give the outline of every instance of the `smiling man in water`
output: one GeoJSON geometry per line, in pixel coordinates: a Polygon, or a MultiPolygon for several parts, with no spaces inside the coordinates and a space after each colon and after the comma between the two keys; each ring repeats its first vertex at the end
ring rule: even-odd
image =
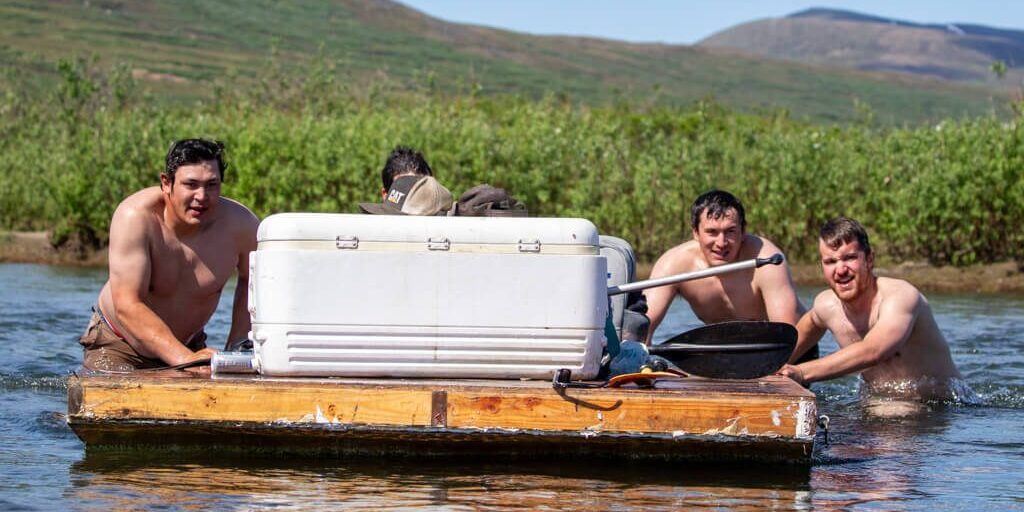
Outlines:
{"type": "Polygon", "coordinates": [[[226,166],[221,142],[201,139],[187,139],[175,142],[167,153],[165,171],[160,176],[160,186],[143,189],[122,201],[115,210],[111,223],[109,241],[109,279],[102,289],[91,320],[80,341],[84,348],[83,366],[95,370],[120,371],[182,364],[212,356],[213,350],[206,347],[204,327],[216,309],[223,288],[234,271],[238,273],[228,342],[244,340],[251,326],[247,309],[248,255],[256,246],[257,219],[249,209],[235,201],[219,196],[226,166]]]}
{"type": "Polygon", "coordinates": [[[824,224],[820,231],[819,249],[824,277],[830,289],[819,293],[812,308],[797,324],[798,338],[794,358],[816,344],[826,330],[831,331],[840,347],[838,351],[820,359],[796,365],[787,365],[777,372],[804,384],[838,377],[860,371],[870,395],[887,395],[924,400],[951,400],[958,391],[969,391],[966,387],[951,385],[961,376],[951,357],[947,343],[938,327],[926,298],[907,281],[874,276],[874,255],[865,229],[854,219],[839,217],[824,224]]]}
{"type": "MultiPolygon", "coordinates": [[[[678,295],[684,298],[698,317],[705,323],[712,323],[737,320],[776,321],[795,325],[803,311],[794,288],[787,262],[777,266],[771,265],[650,289],[645,292],[651,324],[647,342],[663,319],[673,299],[678,295]]],[[[691,209],[692,239],[665,252],[657,261],[651,272],[651,279],[687,272],[697,271],[752,258],[766,258],[782,251],[769,240],[746,233],[744,206],[731,194],[725,191],[713,190],[698,196],[691,209]]]]}

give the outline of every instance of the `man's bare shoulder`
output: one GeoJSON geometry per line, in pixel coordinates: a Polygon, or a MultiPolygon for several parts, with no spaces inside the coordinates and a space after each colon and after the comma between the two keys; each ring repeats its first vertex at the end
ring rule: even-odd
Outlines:
{"type": "Polygon", "coordinates": [[[142,189],[128,196],[119,204],[119,208],[123,207],[132,209],[145,208],[152,208],[163,205],[164,197],[159,186],[154,186],[142,189]]]}
{"type": "Polygon", "coordinates": [[[155,221],[157,217],[153,216],[159,214],[163,208],[164,197],[159,187],[148,187],[132,194],[122,200],[115,210],[114,215],[115,220],[132,223],[143,222],[150,219],[155,221]]]}
{"type": "Polygon", "coordinates": [[[772,241],[766,238],[758,237],[762,242],[762,253],[772,254],[782,252],[778,245],[772,241]]]}
{"type": "Polygon", "coordinates": [[[781,249],[773,242],[768,239],[757,235],[747,234],[744,239],[744,256],[748,258],[761,257],[767,257],[778,253],[782,253],[781,249]]]}
{"type": "Polygon", "coordinates": [[[905,304],[912,306],[917,304],[919,301],[924,300],[923,296],[915,286],[907,281],[900,279],[884,277],[877,277],[877,284],[878,291],[884,301],[889,303],[894,302],[905,304]]]}
{"type": "Polygon", "coordinates": [[[220,198],[221,217],[217,229],[229,235],[234,242],[237,249],[244,252],[255,249],[259,220],[253,212],[239,202],[225,197],[220,198]]]}
{"type": "Polygon", "coordinates": [[[236,224],[240,227],[245,229],[254,228],[260,221],[251,210],[238,201],[225,197],[220,198],[222,208],[225,216],[231,224],[236,224]]]}
{"type": "Polygon", "coordinates": [[[657,261],[651,273],[651,278],[655,278],[670,275],[691,271],[696,269],[697,263],[700,259],[700,250],[698,244],[695,240],[689,240],[666,251],[657,261]]]}
{"type": "Polygon", "coordinates": [[[813,302],[812,310],[819,318],[826,319],[837,311],[841,310],[840,300],[831,289],[827,289],[820,292],[815,298],[813,302]]]}
{"type": "Polygon", "coordinates": [[[884,277],[877,277],[877,284],[879,291],[889,291],[895,293],[906,293],[911,292],[916,293],[920,293],[918,289],[912,284],[905,280],[896,278],[884,277]]]}

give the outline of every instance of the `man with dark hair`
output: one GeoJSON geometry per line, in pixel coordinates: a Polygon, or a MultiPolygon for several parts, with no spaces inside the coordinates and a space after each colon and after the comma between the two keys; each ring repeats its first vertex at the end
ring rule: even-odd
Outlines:
{"type": "MultiPolygon", "coordinates": [[[[737,320],[767,320],[795,324],[804,310],[796,295],[787,262],[779,266],[771,265],[650,289],[645,292],[651,325],[648,336],[648,344],[654,331],[663,319],[673,299],[678,295],[685,299],[699,318],[706,323],[713,323],[737,320]]],[[[698,196],[691,209],[692,239],[665,252],[657,261],[651,272],[651,279],[700,270],[759,257],[764,258],[782,251],[769,240],[746,233],[745,211],[742,204],[731,194],[725,191],[713,190],[698,196]]]]}
{"type": "Polygon", "coordinates": [[[167,155],[165,168],[160,177],[160,186],[147,188],[133,194],[119,204],[112,217],[109,240],[109,279],[101,291],[91,320],[80,341],[84,348],[84,367],[97,370],[122,371],[182,364],[210,357],[213,351],[206,347],[205,325],[215,311],[223,288],[233,272],[238,272],[228,343],[244,340],[250,328],[250,318],[247,310],[248,254],[256,248],[257,218],[244,205],[219,195],[226,165],[221,142],[201,139],[187,139],[174,142],[167,155]]]}
{"type": "Polygon", "coordinates": [[[422,154],[412,148],[404,146],[396,146],[388,156],[384,167],[381,172],[382,181],[381,198],[385,199],[395,179],[401,176],[419,175],[424,176],[433,176],[432,170],[422,154]]]}
{"type": "Polygon", "coordinates": [[[452,210],[453,200],[451,193],[432,176],[410,175],[402,175],[394,180],[388,192],[380,203],[360,203],[359,207],[365,213],[391,215],[414,215],[423,216],[446,215],[452,210]]]}
{"type": "Polygon", "coordinates": [[[432,170],[421,153],[409,147],[397,145],[388,156],[384,167],[381,172],[382,184],[380,203],[360,203],[358,208],[365,213],[393,215],[408,215],[429,216],[454,214],[452,193],[432,176],[432,170]]]}
{"type": "Polygon", "coordinates": [[[838,377],[859,371],[871,392],[925,400],[956,398],[957,388],[951,385],[960,375],[952,359],[947,343],[938,327],[927,300],[914,286],[903,280],[875,276],[873,272],[874,256],[866,230],[854,219],[839,217],[826,222],[821,229],[819,243],[822,270],[829,289],[817,295],[812,308],[797,323],[798,340],[791,362],[818,342],[826,330],[831,331],[840,347],[838,351],[820,359],[795,365],[786,365],[777,372],[804,384],[838,377]]]}

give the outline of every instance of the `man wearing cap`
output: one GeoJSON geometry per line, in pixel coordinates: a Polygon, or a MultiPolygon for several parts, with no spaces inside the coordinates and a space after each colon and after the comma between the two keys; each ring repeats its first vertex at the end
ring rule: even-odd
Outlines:
{"type": "Polygon", "coordinates": [[[428,216],[451,212],[453,199],[452,194],[433,177],[431,168],[421,153],[409,147],[403,146],[396,146],[389,155],[381,174],[382,182],[381,203],[360,203],[360,208],[364,213],[402,215],[424,215],[428,216]]]}
{"type": "Polygon", "coordinates": [[[396,146],[388,156],[384,167],[381,172],[382,185],[381,192],[381,198],[385,199],[395,180],[402,176],[433,176],[432,170],[423,155],[411,147],[403,146],[396,146]]]}
{"type": "Polygon", "coordinates": [[[431,176],[419,175],[404,175],[396,178],[391,184],[390,188],[385,192],[381,203],[360,203],[360,208],[364,213],[390,215],[415,215],[422,216],[445,215],[451,210],[453,201],[452,194],[435,179],[431,176]]]}

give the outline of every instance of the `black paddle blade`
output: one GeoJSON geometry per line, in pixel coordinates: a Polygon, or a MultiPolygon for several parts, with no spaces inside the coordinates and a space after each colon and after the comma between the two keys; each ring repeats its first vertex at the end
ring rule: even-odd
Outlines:
{"type": "Polygon", "coordinates": [[[737,321],[706,325],[680,334],[663,343],[650,347],[650,354],[666,358],[682,370],[690,374],[709,378],[732,379],[750,379],[772,374],[784,365],[791,355],[797,339],[797,332],[792,325],[778,322],[737,321]]]}

